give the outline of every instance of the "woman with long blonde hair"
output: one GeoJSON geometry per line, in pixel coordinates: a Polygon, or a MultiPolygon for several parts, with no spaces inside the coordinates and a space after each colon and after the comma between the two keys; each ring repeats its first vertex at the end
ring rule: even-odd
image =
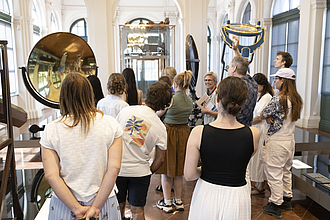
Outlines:
{"type": "Polygon", "coordinates": [[[87,78],[79,73],[74,72],[67,75],[62,84],[60,95],[60,102],[61,118],[54,121],[48,124],[41,139],[40,143],[42,147],[42,160],[46,179],[52,188],[54,192],[51,199],[48,219],[61,219],[84,218],[88,219],[99,216],[103,219],[106,215],[108,219],[121,219],[116,196],[114,190],[116,188],[115,183],[121,165],[122,143],[122,129],[115,119],[109,116],[103,115],[103,113],[95,108],[92,88],[87,78]]]}
{"type": "Polygon", "coordinates": [[[190,133],[190,129],[188,125],[188,119],[193,107],[193,102],[191,98],[187,96],[187,91],[189,87],[192,76],[192,71],[185,71],[177,75],[174,79],[174,86],[175,94],[173,97],[172,106],[166,110],[164,121],[167,131],[167,148],[165,161],[160,169],[155,173],[161,174],[161,177],[164,199],[157,201],[157,207],[167,213],[174,212],[172,204],[177,211],[183,211],[184,209],[183,203],[181,199],[182,193],[183,175],[184,159],[185,161],[186,144],[190,133]],[[171,188],[173,184],[175,196],[172,203],[171,197],[171,188]]]}

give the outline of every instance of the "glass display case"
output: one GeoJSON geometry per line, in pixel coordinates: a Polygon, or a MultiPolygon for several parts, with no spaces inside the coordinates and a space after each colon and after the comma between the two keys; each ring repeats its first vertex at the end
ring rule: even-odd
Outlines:
{"type": "Polygon", "coordinates": [[[308,165],[310,168],[300,167],[299,165],[293,166],[292,171],[293,187],[299,190],[306,195],[322,206],[326,209],[330,211],[330,151],[329,147],[330,141],[329,137],[326,137],[321,134],[317,134],[310,132],[305,129],[301,129],[296,127],[295,134],[295,151],[296,151],[294,159],[308,165]]]}
{"type": "Polygon", "coordinates": [[[168,66],[174,66],[174,51],[175,45],[174,41],[175,31],[175,26],[166,24],[128,24],[124,25],[120,25],[121,49],[121,72],[126,68],[132,68],[135,74],[136,80],[138,84],[138,88],[143,91],[144,97],[145,99],[147,88],[152,84],[157,81],[160,76],[163,69],[168,66]]]}

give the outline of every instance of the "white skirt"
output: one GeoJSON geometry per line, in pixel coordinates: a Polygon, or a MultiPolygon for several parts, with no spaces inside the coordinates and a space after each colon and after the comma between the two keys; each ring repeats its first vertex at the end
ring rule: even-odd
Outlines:
{"type": "MultiPolygon", "coordinates": [[[[49,207],[49,211],[48,220],[58,220],[63,219],[67,220],[76,219],[75,217],[69,208],[59,199],[55,196],[52,196],[51,199],[49,207]]],[[[116,196],[111,196],[113,197],[109,197],[103,206],[99,214],[99,219],[106,220],[121,220],[121,216],[118,202],[116,196]]],[[[82,202],[78,202],[85,206],[91,206],[94,200],[94,198],[89,201],[89,202],[84,203],[82,202]]]]}
{"type": "Polygon", "coordinates": [[[249,185],[247,184],[241,187],[231,187],[218,185],[206,182],[200,178],[197,182],[194,190],[189,213],[189,220],[199,220],[203,219],[214,220],[246,220],[251,219],[251,198],[250,194],[249,185]]]}

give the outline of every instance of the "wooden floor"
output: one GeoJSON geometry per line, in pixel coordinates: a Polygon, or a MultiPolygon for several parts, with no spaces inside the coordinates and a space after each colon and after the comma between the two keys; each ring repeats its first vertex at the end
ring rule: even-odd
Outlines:
{"type": "MultiPolygon", "coordinates": [[[[145,215],[147,220],[183,220],[188,219],[190,205],[192,194],[194,188],[195,182],[186,182],[184,179],[183,190],[183,194],[182,199],[184,203],[185,210],[181,212],[176,212],[168,214],[160,210],[156,206],[156,202],[164,197],[163,196],[162,193],[155,191],[155,186],[159,184],[160,180],[160,175],[154,174],[152,177],[147,199],[147,203],[145,207],[145,215]]],[[[293,207],[293,211],[282,211],[283,220],[297,220],[301,219],[308,220],[330,220],[330,212],[325,209],[303,194],[299,190],[293,189],[294,196],[292,201],[293,207]]],[[[252,202],[251,212],[252,216],[251,217],[252,220],[272,220],[276,219],[272,217],[263,213],[261,209],[262,205],[267,204],[270,193],[267,189],[265,194],[251,196],[251,204],[252,202]]],[[[128,204],[126,207],[126,215],[131,215],[128,204]]]]}

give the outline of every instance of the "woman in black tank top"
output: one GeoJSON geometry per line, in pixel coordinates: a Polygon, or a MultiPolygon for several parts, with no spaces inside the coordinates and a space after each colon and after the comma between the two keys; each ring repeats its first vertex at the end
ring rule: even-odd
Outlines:
{"type": "Polygon", "coordinates": [[[236,121],[236,116],[240,111],[248,96],[248,90],[245,82],[241,79],[237,77],[228,77],[221,81],[217,89],[217,101],[218,115],[216,120],[205,126],[198,126],[193,129],[188,140],[186,158],[184,170],[184,175],[187,181],[198,180],[194,191],[189,215],[189,219],[251,219],[251,207],[250,188],[245,179],[246,168],[251,157],[258,146],[259,136],[258,128],[245,126],[236,121]],[[201,158],[202,163],[202,167],[197,167],[198,159],[201,158]]]}

